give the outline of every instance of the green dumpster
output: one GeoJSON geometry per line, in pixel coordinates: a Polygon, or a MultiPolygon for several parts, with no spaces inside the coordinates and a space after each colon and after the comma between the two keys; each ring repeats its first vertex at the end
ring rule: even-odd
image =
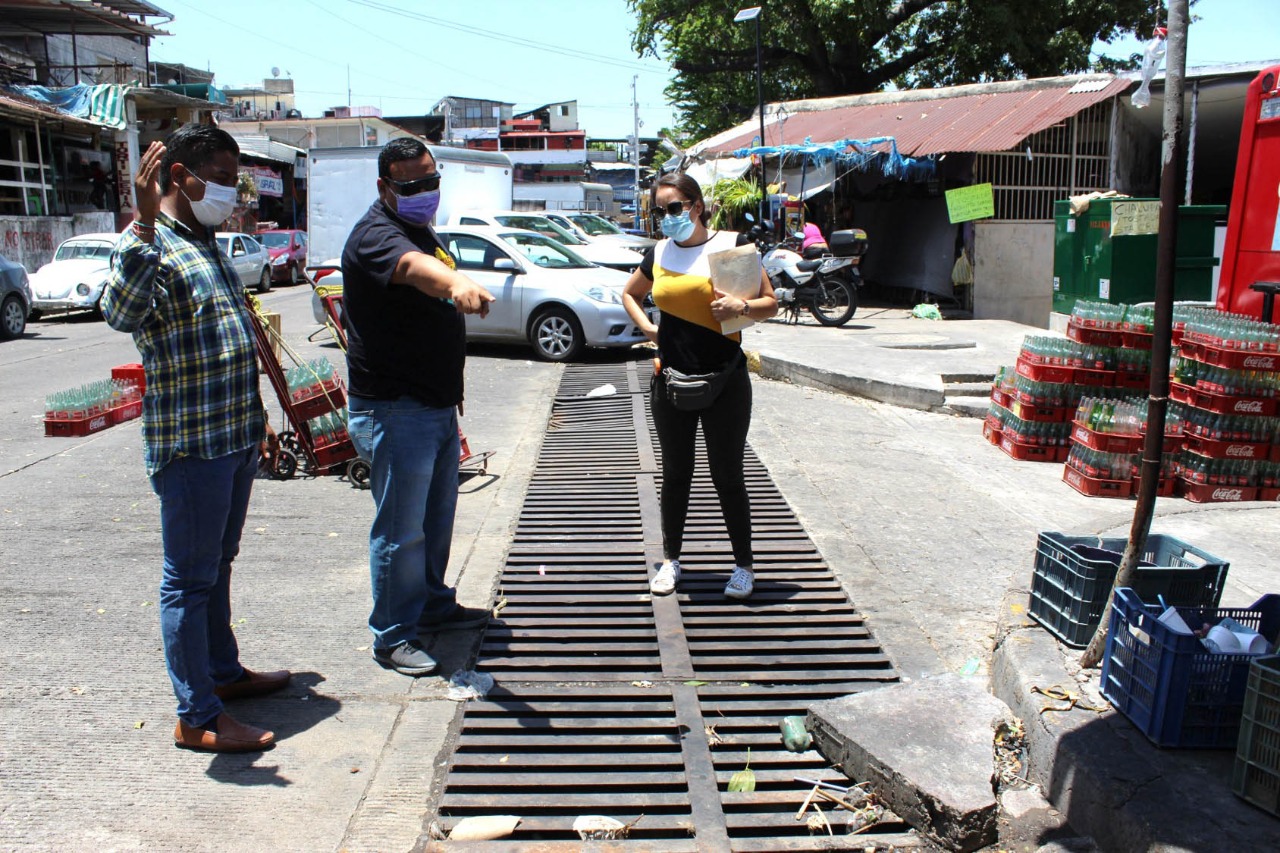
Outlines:
{"type": "MultiPolygon", "coordinates": [[[[1158,236],[1159,201],[1154,199],[1101,199],[1092,201],[1087,211],[1072,217],[1068,200],[1055,202],[1055,230],[1053,311],[1069,314],[1077,298],[1127,304],[1153,301],[1155,294],[1155,271],[1158,236]]],[[[1225,205],[1179,206],[1174,291],[1176,301],[1208,301],[1212,295],[1212,271],[1218,260],[1213,253],[1216,222],[1227,214],[1225,205]]]]}

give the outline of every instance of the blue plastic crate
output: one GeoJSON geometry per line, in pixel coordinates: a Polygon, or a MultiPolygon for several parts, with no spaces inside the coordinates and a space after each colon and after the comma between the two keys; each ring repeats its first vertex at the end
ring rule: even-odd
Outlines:
{"type": "MultiPolygon", "coordinates": [[[[1158,746],[1230,749],[1236,748],[1250,664],[1255,657],[1243,654],[1216,654],[1208,652],[1197,636],[1177,632],[1157,620],[1164,607],[1145,604],[1132,588],[1116,589],[1101,676],[1101,693],[1158,746]]],[[[1193,628],[1229,617],[1261,633],[1273,647],[1280,632],[1280,595],[1265,595],[1247,609],[1178,607],[1178,614],[1193,628]]]]}
{"type": "MultiPolygon", "coordinates": [[[[1066,645],[1075,648],[1085,647],[1097,629],[1127,542],[1127,538],[1103,538],[1095,536],[1071,536],[1055,532],[1041,532],[1037,540],[1030,604],[1030,616],[1066,645]]],[[[1230,565],[1220,558],[1169,535],[1149,535],[1131,586],[1141,598],[1155,601],[1161,596],[1166,603],[1178,606],[1217,607],[1230,565]]]]}

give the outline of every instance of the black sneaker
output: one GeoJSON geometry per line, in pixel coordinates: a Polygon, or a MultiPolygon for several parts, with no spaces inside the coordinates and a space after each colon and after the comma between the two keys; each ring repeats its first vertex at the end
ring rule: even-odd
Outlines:
{"type": "Polygon", "coordinates": [[[491,611],[486,608],[476,608],[457,605],[444,618],[435,618],[423,617],[418,624],[419,633],[427,634],[448,631],[470,629],[485,626],[491,618],[491,611]]]}
{"type": "Polygon", "coordinates": [[[433,673],[437,667],[437,663],[416,640],[410,640],[388,649],[373,648],[373,658],[379,665],[405,675],[416,677],[433,673]]]}

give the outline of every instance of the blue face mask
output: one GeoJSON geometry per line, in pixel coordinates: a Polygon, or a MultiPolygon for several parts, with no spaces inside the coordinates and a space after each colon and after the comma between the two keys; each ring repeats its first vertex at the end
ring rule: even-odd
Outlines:
{"type": "Polygon", "coordinates": [[[407,196],[397,196],[397,213],[399,217],[409,224],[417,226],[425,226],[430,224],[438,208],[440,200],[440,190],[422,192],[407,196]]]}
{"type": "Polygon", "coordinates": [[[664,235],[677,242],[682,242],[688,239],[694,232],[695,224],[691,218],[689,210],[684,210],[678,216],[665,215],[661,222],[661,229],[664,235]]]}

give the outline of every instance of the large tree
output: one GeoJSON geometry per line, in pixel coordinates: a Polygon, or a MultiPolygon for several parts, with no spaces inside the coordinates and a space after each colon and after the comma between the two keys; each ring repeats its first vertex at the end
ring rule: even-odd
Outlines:
{"type": "Polygon", "coordinates": [[[743,121],[757,105],[755,23],[733,23],[736,10],[755,4],[763,5],[761,40],[765,101],[876,92],[890,85],[908,88],[1057,75],[1118,66],[1116,61],[1090,55],[1094,44],[1135,32],[1147,38],[1161,16],[1161,0],[772,0],[627,0],[638,21],[632,42],[638,54],[667,57],[677,73],[665,92],[680,113],[681,130],[698,139],[743,121]]]}

